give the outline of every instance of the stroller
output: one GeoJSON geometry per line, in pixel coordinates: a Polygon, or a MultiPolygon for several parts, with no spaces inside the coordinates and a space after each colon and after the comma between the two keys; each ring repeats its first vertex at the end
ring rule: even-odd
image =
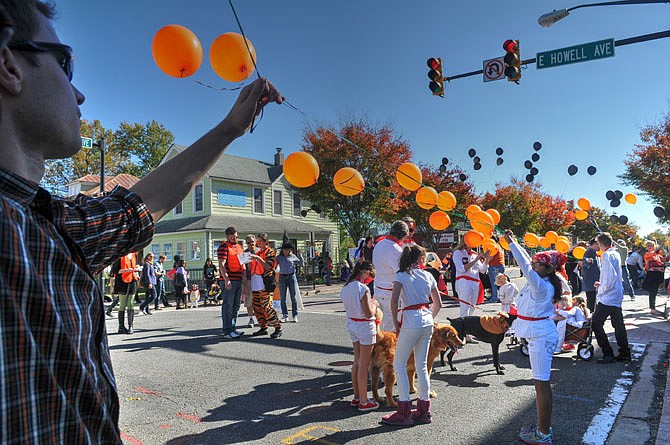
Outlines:
{"type": "MultiPolygon", "coordinates": [[[[589,361],[593,359],[594,355],[594,347],[592,344],[593,336],[593,332],[591,324],[591,319],[588,319],[581,328],[580,328],[567,324],[564,342],[570,344],[577,345],[577,357],[582,360],[589,361]]],[[[528,343],[526,339],[522,338],[518,338],[512,333],[508,347],[509,348],[515,345],[519,345],[519,351],[525,356],[529,356],[528,343]]]]}
{"type": "Polygon", "coordinates": [[[217,305],[221,300],[221,296],[222,292],[221,289],[217,283],[213,283],[208,291],[203,292],[204,301],[204,305],[210,304],[217,305]]]}

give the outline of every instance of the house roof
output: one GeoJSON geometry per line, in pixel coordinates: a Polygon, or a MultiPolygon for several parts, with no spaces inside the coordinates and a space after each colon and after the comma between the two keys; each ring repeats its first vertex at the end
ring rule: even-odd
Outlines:
{"type": "MultiPolygon", "coordinates": [[[[276,166],[273,164],[254,159],[230,155],[223,154],[213,167],[207,172],[210,176],[227,180],[256,183],[266,185],[270,185],[276,181],[283,173],[283,165],[276,166]]],[[[186,147],[175,143],[172,148],[179,152],[183,151],[186,147]]]]}
{"type": "Polygon", "coordinates": [[[98,175],[88,174],[84,176],[73,180],[69,183],[65,185],[68,185],[76,183],[85,183],[98,184],[100,181],[100,176],[98,175]]]}
{"type": "Polygon", "coordinates": [[[302,234],[312,232],[316,235],[330,235],[332,231],[310,224],[290,218],[249,216],[222,215],[206,216],[185,218],[163,221],[159,221],[155,226],[155,234],[170,233],[181,231],[193,231],[198,230],[219,231],[223,231],[228,227],[232,226],[236,228],[240,234],[245,233],[276,233],[286,231],[288,235],[302,234]]]}
{"type": "MultiPolygon", "coordinates": [[[[129,189],[137,183],[141,179],[133,175],[127,174],[119,174],[119,175],[112,177],[105,178],[105,192],[110,192],[118,185],[123,187],[129,189]]],[[[97,195],[100,191],[100,186],[93,188],[89,190],[83,191],[80,193],[91,196],[97,195]]],[[[95,176],[98,180],[94,182],[99,184],[99,177],[95,176]]],[[[88,175],[83,178],[91,177],[95,175],[88,175]]]]}

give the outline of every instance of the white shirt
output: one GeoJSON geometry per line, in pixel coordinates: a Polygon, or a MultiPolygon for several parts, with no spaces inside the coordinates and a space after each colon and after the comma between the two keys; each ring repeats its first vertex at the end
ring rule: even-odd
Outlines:
{"type": "Polygon", "coordinates": [[[385,289],[392,289],[395,276],[398,270],[400,257],[404,248],[392,239],[384,238],[375,245],[373,252],[373,264],[376,270],[375,283],[375,287],[385,289]]]}
{"type": "Polygon", "coordinates": [[[456,269],[456,276],[468,276],[479,280],[479,273],[486,273],[487,268],[482,261],[478,261],[474,264],[466,272],[465,268],[465,264],[469,263],[475,260],[477,256],[476,252],[470,253],[466,250],[456,250],[453,254],[453,259],[456,269]]]}
{"type": "MultiPolygon", "coordinates": [[[[432,275],[428,272],[421,269],[413,268],[406,272],[396,272],[394,281],[400,284],[402,288],[400,295],[399,307],[405,307],[420,304],[425,304],[432,305],[432,300],[431,293],[432,289],[437,289],[437,283],[432,275]]],[[[420,328],[432,325],[433,321],[432,312],[430,308],[424,308],[422,309],[401,311],[402,317],[402,328],[420,328]]]]}
{"type": "Polygon", "coordinates": [[[581,328],[586,320],[585,314],[583,312],[579,307],[575,306],[570,309],[566,310],[558,310],[557,313],[566,318],[566,321],[569,325],[581,328]]]}
{"type": "Polygon", "coordinates": [[[508,282],[499,288],[498,293],[499,300],[501,304],[514,304],[519,294],[518,288],[513,282],[508,282]]]}
{"type": "Polygon", "coordinates": [[[640,270],[644,270],[644,260],[642,256],[636,251],[633,251],[629,256],[626,261],[627,266],[628,265],[636,265],[638,266],[640,270]]]}
{"type": "Polygon", "coordinates": [[[547,335],[556,335],[556,326],[550,317],[554,315],[555,308],[552,301],[554,294],[554,287],[547,277],[541,277],[531,268],[531,259],[526,251],[516,243],[510,243],[510,249],[517,263],[522,270],[527,280],[527,284],[521,290],[517,305],[519,315],[535,318],[547,318],[535,321],[525,320],[518,318],[513,322],[513,328],[516,335],[523,338],[535,338],[547,335]]]}
{"type": "Polygon", "coordinates": [[[600,285],[597,290],[596,298],[596,302],[611,306],[621,307],[623,299],[623,287],[621,266],[621,262],[619,254],[613,246],[602,254],[601,259],[600,285]]]}
{"type": "MultiPolygon", "coordinates": [[[[348,318],[367,319],[363,311],[361,301],[365,295],[369,290],[367,286],[357,280],[354,280],[342,288],[341,296],[346,312],[348,318]]],[[[374,320],[375,316],[373,315],[369,320],[374,320]]]]}

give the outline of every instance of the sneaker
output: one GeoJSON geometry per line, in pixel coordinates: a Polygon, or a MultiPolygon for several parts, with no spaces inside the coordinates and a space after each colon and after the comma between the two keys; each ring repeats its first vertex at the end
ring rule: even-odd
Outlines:
{"type": "Polygon", "coordinates": [[[262,328],[257,331],[253,332],[252,335],[253,336],[267,335],[268,333],[268,329],[266,328],[262,328]]]}
{"type": "Polygon", "coordinates": [[[571,351],[575,349],[575,345],[573,344],[568,343],[564,343],[562,347],[562,351],[567,352],[567,351],[571,351]]]}
{"type": "Polygon", "coordinates": [[[290,320],[288,320],[288,317],[289,316],[285,315],[280,319],[280,322],[285,323],[286,323],[290,320]]]}
{"type": "Polygon", "coordinates": [[[282,336],[284,330],[275,328],[275,331],[270,335],[272,339],[273,338],[278,338],[282,336]]]}
{"type": "Polygon", "coordinates": [[[244,334],[244,332],[236,331],[236,330],[232,332],[231,331],[231,336],[232,334],[235,338],[242,337],[244,334]]]}
{"type": "Polygon", "coordinates": [[[617,362],[627,363],[631,363],[632,360],[630,354],[619,354],[613,359],[617,362]]]}
{"type": "Polygon", "coordinates": [[[379,408],[379,403],[373,400],[368,400],[368,402],[363,404],[359,402],[358,409],[358,411],[365,412],[371,411],[375,410],[379,408]]]}
{"type": "Polygon", "coordinates": [[[254,326],[254,322],[253,317],[250,317],[247,325],[248,328],[253,328],[254,326]]]}
{"type": "Polygon", "coordinates": [[[531,428],[527,428],[522,430],[519,434],[519,439],[523,442],[529,444],[553,444],[553,433],[551,428],[549,434],[544,434],[538,431],[536,427],[532,426],[531,428]]]}
{"type": "Polygon", "coordinates": [[[231,340],[236,338],[238,337],[234,337],[230,334],[224,334],[223,333],[222,338],[229,340],[231,340]]]}
{"type": "Polygon", "coordinates": [[[350,406],[354,407],[358,407],[360,403],[360,400],[358,399],[352,399],[350,402],[350,406]]]}
{"type": "Polygon", "coordinates": [[[296,323],[298,323],[298,317],[296,314],[293,318],[293,322],[296,323]]]}
{"type": "Polygon", "coordinates": [[[605,355],[607,356],[604,356],[600,359],[597,360],[597,364],[610,364],[615,363],[615,359],[614,356],[609,355],[605,355]]]}

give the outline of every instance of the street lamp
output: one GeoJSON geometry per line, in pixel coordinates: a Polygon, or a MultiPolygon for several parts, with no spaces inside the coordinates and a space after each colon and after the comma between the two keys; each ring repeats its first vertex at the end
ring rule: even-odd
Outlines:
{"type": "Polygon", "coordinates": [[[670,0],[623,0],[619,1],[614,1],[579,5],[567,9],[555,10],[549,13],[544,14],[538,18],[538,23],[544,27],[549,27],[558,21],[568,16],[570,11],[581,8],[588,7],[600,6],[623,5],[645,4],[656,3],[670,3],[670,0]]]}

